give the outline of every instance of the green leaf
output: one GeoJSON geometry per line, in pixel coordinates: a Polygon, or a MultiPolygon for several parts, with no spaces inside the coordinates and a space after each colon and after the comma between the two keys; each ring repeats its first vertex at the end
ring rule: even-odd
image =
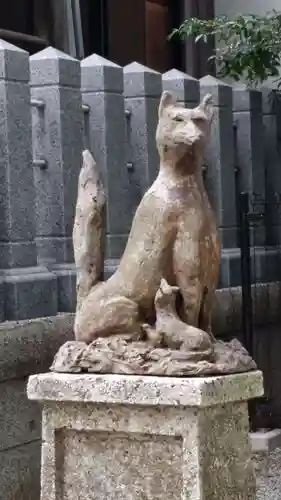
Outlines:
{"type": "Polygon", "coordinates": [[[281,64],[281,13],[274,11],[265,16],[250,14],[245,15],[239,14],[234,19],[230,19],[225,16],[219,16],[214,19],[206,20],[195,18],[189,18],[177,29],[173,30],[169,38],[177,36],[183,39],[193,36],[197,44],[200,40],[207,42],[209,37],[215,36],[220,43],[208,60],[216,63],[219,69],[221,75],[238,80],[244,77],[249,84],[254,85],[264,81],[270,76],[275,76],[281,78],[279,72],[279,68],[281,64]]]}

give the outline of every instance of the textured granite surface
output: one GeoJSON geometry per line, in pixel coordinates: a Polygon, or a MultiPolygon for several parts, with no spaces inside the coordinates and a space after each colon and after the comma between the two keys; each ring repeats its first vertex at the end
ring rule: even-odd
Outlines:
{"type": "Polygon", "coordinates": [[[73,338],[73,317],[70,313],[54,317],[14,322],[5,322],[0,325],[0,500],[39,500],[40,492],[41,421],[42,412],[39,404],[35,401],[28,401],[26,394],[26,385],[29,374],[47,370],[57,349],[68,339],[73,338]]]}
{"type": "Polygon", "coordinates": [[[259,453],[254,455],[253,460],[255,464],[256,475],[257,479],[257,495],[256,500],[280,500],[281,494],[281,448],[279,447],[269,453],[259,453]]]}
{"type": "Polygon", "coordinates": [[[70,374],[47,373],[38,375],[34,375],[29,378],[28,389],[28,398],[36,400],[82,402],[134,405],[156,406],[160,405],[169,406],[197,406],[204,407],[213,405],[246,400],[251,398],[260,397],[263,393],[263,380],[261,372],[254,371],[235,375],[194,378],[182,378],[127,376],[120,375],[70,374]]]}
{"type": "Polygon", "coordinates": [[[44,374],[30,377],[27,396],[32,399],[44,400],[43,412],[41,500],[159,500],[163,498],[189,500],[255,500],[255,480],[251,454],[246,399],[262,395],[262,377],[260,371],[241,375],[195,379],[180,379],[144,377],[44,374]]]}
{"type": "Polygon", "coordinates": [[[12,379],[26,377],[33,373],[37,373],[47,370],[51,363],[56,352],[63,343],[73,339],[73,324],[74,316],[71,314],[62,314],[52,317],[40,318],[15,322],[5,322],[0,324],[0,383],[12,379]]]}

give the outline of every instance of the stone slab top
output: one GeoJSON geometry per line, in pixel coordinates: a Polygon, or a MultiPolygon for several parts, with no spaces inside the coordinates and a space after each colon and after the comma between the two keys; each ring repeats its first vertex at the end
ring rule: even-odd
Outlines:
{"type": "Polygon", "coordinates": [[[263,376],[259,370],[245,373],[231,375],[194,378],[178,378],[143,376],[123,375],[77,374],[48,373],[31,376],[28,381],[27,394],[29,399],[44,402],[61,402],[126,405],[149,406],[161,406],[206,407],[228,403],[249,400],[263,395],[263,376]]]}

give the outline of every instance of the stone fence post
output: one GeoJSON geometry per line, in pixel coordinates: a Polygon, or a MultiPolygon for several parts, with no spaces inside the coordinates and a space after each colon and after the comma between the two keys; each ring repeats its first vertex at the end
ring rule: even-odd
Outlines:
{"type": "Polygon", "coordinates": [[[200,84],[201,98],[209,92],[213,95],[214,109],[214,117],[209,142],[206,153],[207,172],[206,173],[206,185],[213,208],[214,207],[221,236],[223,247],[228,248],[237,247],[236,229],[236,213],[234,155],[234,140],[233,127],[232,104],[232,87],[209,75],[200,79],[200,84]]]}
{"type": "MultiPolygon", "coordinates": [[[[263,120],[262,109],[262,95],[260,91],[253,89],[248,90],[244,84],[233,88],[233,107],[234,129],[235,163],[237,179],[237,185],[236,189],[240,192],[248,192],[263,203],[265,194],[264,144],[263,120]]],[[[262,223],[259,227],[255,227],[253,245],[264,245],[264,227],[262,223]]],[[[259,209],[263,209],[262,205],[259,209]]]]}
{"type": "Polygon", "coordinates": [[[266,215],[266,225],[267,245],[280,245],[281,241],[280,212],[281,210],[281,179],[280,152],[278,146],[277,111],[279,107],[280,110],[280,104],[276,101],[276,97],[272,91],[274,89],[262,87],[263,113],[263,130],[265,147],[264,152],[265,178],[265,184],[266,198],[268,201],[266,215]]]}
{"type": "Polygon", "coordinates": [[[233,88],[233,110],[234,126],[236,130],[235,138],[237,165],[240,175],[240,190],[263,195],[265,190],[264,183],[264,148],[263,127],[262,104],[262,95],[260,91],[252,89],[247,89],[245,85],[241,85],[233,88]]]}
{"type": "MultiPolygon", "coordinates": [[[[176,69],[172,69],[162,75],[162,81],[163,89],[170,92],[175,95],[179,102],[189,108],[194,108],[199,104],[200,98],[200,86],[198,80],[176,69]]],[[[205,176],[205,167],[203,164],[202,169],[203,179],[205,176]]]]}
{"type": "Polygon", "coordinates": [[[134,62],[124,67],[124,86],[125,106],[128,114],[129,144],[131,152],[132,170],[132,183],[135,194],[134,199],[134,208],[136,208],[142,196],[155,179],[158,172],[159,162],[159,158],[156,146],[155,135],[158,119],[158,109],[162,88],[162,79],[161,74],[151,69],[136,62],[134,62]]]}
{"type": "Polygon", "coordinates": [[[173,69],[163,74],[162,78],[163,90],[171,92],[176,96],[179,102],[190,108],[194,108],[199,103],[200,97],[200,89],[198,80],[176,69],[173,69]]]}
{"type": "Polygon", "coordinates": [[[33,175],[31,123],[29,78],[29,54],[22,50],[0,39],[0,107],[1,111],[0,134],[0,265],[4,282],[4,294],[2,319],[11,320],[16,320],[53,315],[57,313],[57,298],[56,277],[45,268],[37,266],[37,256],[35,240],[35,196],[33,175]]]}
{"type": "Polygon", "coordinates": [[[123,88],[123,72],[121,67],[103,58],[96,53],[81,61],[83,103],[89,107],[88,125],[89,129],[90,149],[101,171],[107,192],[107,245],[106,254],[109,259],[119,259],[126,244],[132,218],[132,208],[130,194],[130,186],[125,157],[126,148],[125,139],[125,118],[123,88]]]}
{"type": "Polygon", "coordinates": [[[79,61],[56,49],[49,47],[30,57],[31,83],[31,96],[34,101],[42,101],[44,107],[40,109],[34,105],[32,112],[33,134],[33,148],[37,163],[34,173],[36,192],[36,237],[38,257],[38,262],[46,264],[56,273],[58,280],[59,311],[74,311],[76,293],[75,288],[76,274],[73,262],[72,234],[77,193],[78,178],[81,165],[81,157],[83,142],[83,120],[81,94],[81,77],[79,61]]]}

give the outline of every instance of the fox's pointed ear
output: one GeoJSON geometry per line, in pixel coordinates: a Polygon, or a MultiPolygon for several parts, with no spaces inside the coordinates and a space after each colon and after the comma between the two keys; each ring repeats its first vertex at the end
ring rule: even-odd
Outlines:
{"type": "Polygon", "coordinates": [[[204,96],[204,97],[201,101],[198,107],[206,116],[209,122],[210,121],[213,119],[214,109],[212,95],[209,93],[204,96]]]}
{"type": "Polygon", "coordinates": [[[166,279],[165,278],[161,278],[160,284],[162,288],[166,288],[170,286],[169,285],[166,279]]]}
{"type": "Polygon", "coordinates": [[[167,106],[174,105],[176,104],[176,99],[174,96],[174,95],[167,91],[164,91],[162,94],[159,105],[158,112],[159,117],[162,115],[163,111],[167,106]]]}
{"type": "Polygon", "coordinates": [[[160,287],[159,287],[162,293],[166,293],[169,292],[170,288],[171,288],[167,281],[165,280],[167,279],[161,278],[160,285],[160,287]]]}

